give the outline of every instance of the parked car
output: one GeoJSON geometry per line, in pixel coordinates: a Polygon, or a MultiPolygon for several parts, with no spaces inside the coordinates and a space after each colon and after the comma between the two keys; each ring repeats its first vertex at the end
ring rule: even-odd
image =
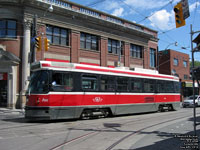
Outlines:
{"type": "MultiPolygon", "coordinates": [[[[188,97],[183,101],[182,105],[184,108],[187,107],[193,107],[193,95],[188,97]]],[[[196,106],[200,106],[200,96],[199,95],[195,95],[195,104],[196,106]]]]}

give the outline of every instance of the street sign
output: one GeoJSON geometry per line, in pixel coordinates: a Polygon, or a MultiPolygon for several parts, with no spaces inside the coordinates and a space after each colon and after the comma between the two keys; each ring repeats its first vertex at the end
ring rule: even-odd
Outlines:
{"type": "Polygon", "coordinates": [[[181,0],[182,5],[183,15],[184,20],[190,16],[189,8],[188,4],[188,0],[181,0]]]}

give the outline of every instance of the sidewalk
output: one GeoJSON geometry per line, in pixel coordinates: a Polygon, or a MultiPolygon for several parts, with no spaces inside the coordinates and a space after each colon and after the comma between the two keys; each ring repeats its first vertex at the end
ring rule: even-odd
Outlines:
{"type": "Polygon", "coordinates": [[[0,106],[0,115],[3,114],[24,114],[25,110],[24,112],[24,109],[16,109],[2,108],[0,106]]]}

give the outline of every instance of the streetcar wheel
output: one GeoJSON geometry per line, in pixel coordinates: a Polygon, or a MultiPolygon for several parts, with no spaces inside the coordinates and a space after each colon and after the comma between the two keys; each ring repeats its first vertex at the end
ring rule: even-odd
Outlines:
{"type": "Polygon", "coordinates": [[[172,105],[169,105],[168,109],[169,111],[173,111],[174,110],[172,105]]]}
{"type": "Polygon", "coordinates": [[[163,112],[164,112],[163,106],[160,105],[158,111],[163,112]]]}

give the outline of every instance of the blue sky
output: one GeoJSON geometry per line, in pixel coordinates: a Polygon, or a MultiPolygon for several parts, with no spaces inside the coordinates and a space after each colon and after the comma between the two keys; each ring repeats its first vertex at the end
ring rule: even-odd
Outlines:
{"type": "MultiPolygon", "coordinates": [[[[159,40],[158,45],[160,50],[166,49],[167,47],[174,50],[189,54],[191,57],[191,45],[190,28],[191,23],[193,27],[193,31],[200,31],[200,0],[188,0],[190,12],[190,17],[186,19],[186,25],[182,27],[178,28],[175,27],[175,23],[173,7],[181,0],[69,0],[73,2],[102,11],[115,16],[137,23],[158,31],[158,36],[159,40]],[[174,42],[178,42],[178,46],[175,46],[174,42]],[[182,49],[183,46],[187,49],[182,49]]],[[[195,60],[200,61],[200,51],[195,54],[195,60]]],[[[193,39],[198,35],[199,34],[194,34],[193,39]]]]}

